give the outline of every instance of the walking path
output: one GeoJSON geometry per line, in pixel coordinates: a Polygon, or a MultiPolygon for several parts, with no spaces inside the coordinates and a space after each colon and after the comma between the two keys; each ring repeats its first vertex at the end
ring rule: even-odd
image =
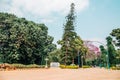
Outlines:
{"type": "Polygon", "coordinates": [[[119,71],[117,70],[109,70],[97,68],[81,69],[63,69],[55,68],[52,68],[48,69],[39,69],[27,70],[23,70],[7,71],[0,71],[0,80],[120,80],[120,69],[119,71]]]}

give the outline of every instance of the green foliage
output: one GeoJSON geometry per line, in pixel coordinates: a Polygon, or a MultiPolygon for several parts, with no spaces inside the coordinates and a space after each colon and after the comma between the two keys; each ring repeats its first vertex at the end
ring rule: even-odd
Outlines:
{"type": "MultiPolygon", "coordinates": [[[[118,48],[118,50],[116,50],[116,56],[115,54],[116,62],[115,60],[116,64],[120,64],[120,28],[116,28],[118,29],[113,29],[111,33],[110,34],[111,36],[115,38],[114,43],[118,48]]],[[[111,45],[111,47],[112,47],[112,46],[111,45]]]]}
{"type": "Polygon", "coordinates": [[[18,69],[23,69],[36,68],[44,68],[46,66],[44,65],[40,65],[32,64],[28,65],[20,64],[10,64],[13,66],[18,69]]]}
{"type": "MultiPolygon", "coordinates": [[[[116,28],[118,29],[113,29],[111,33],[109,34],[114,37],[115,37],[116,41],[112,41],[114,40],[109,36],[106,38],[107,42],[107,49],[106,51],[102,45],[100,48],[102,53],[100,59],[103,65],[104,64],[105,64],[106,61],[107,64],[107,60],[105,61],[105,59],[110,59],[109,60],[110,67],[111,66],[115,66],[115,65],[120,63],[120,52],[118,48],[118,50],[115,50],[116,45],[119,49],[120,44],[120,28],[116,28]],[[113,44],[114,42],[115,46],[113,44]],[[106,56],[107,54],[108,56],[109,57],[106,56]],[[108,51],[108,55],[107,53],[108,51]]],[[[116,69],[116,67],[112,67],[112,69],[116,69]]]]}
{"type": "Polygon", "coordinates": [[[111,69],[114,70],[120,70],[120,65],[115,65],[117,66],[112,66],[111,69]]]}
{"type": "Polygon", "coordinates": [[[74,60],[80,51],[82,55],[82,52],[85,52],[85,50],[83,47],[85,46],[83,46],[83,42],[79,36],[77,36],[77,34],[74,29],[75,27],[75,21],[74,6],[75,6],[73,2],[71,5],[70,13],[66,16],[66,22],[64,26],[64,30],[62,38],[62,40],[59,40],[58,43],[59,44],[61,45],[61,49],[62,53],[61,57],[62,59],[62,64],[64,61],[65,66],[67,64],[72,64],[70,63],[74,64],[74,60]]]}
{"type": "Polygon", "coordinates": [[[65,69],[78,69],[80,67],[76,65],[65,65],[67,66],[63,65],[60,65],[60,68],[65,69]]]}
{"type": "Polygon", "coordinates": [[[116,46],[120,47],[120,28],[116,28],[118,29],[113,29],[111,33],[109,34],[112,35],[114,38],[115,36],[116,41],[115,42],[116,46]]]}
{"type": "Polygon", "coordinates": [[[116,58],[117,54],[114,46],[113,47],[112,39],[109,35],[106,39],[107,41],[108,52],[109,62],[111,66],[116,64],[116,58]]]}
{"type": "Polygon", "coordinates": [[[105,47],[101,45],[100,47],[101,53],[100,58],[99,56],[100,63],[99,63],[101,66],[102,67],[108,66],[106,65],[107,63],[107,59],[106,55],[107,57],[107,52],[105,48],[103,48],[105,47]]]}
{"type": "Polygon", "coordinates": [[[82,68],[91,68],[91,66],[85,65],[83,65],[82,68]]]}
{"type": "Polygon", "coordinates": [[[34,22],[26,20],[25,18],[19,18],[14,15],[6,13],[0,13],[0,54],[2,57],[2,61],[8,63],[14,63],[31,64],[41,64],[43,61],[45,57],[49,53],[55,49],[56,49],[56,45],[51,43],[54,41],[53,40],[53,37],[49,36],[48,33],[48,28],[43,24],[34,23],[34,22]]]}
{"type": "Polygon", "coordinates": [[[60,62],[60,64],[62,59],[61,56],[62,53],[60,49],[57,49],[53,51],[48,54],[49,61],[52,62],[60,62]]]}
{"type": "Polygon", "coordinates": [[[119,64],[120,64],[120,49],[118,49],[117,52],[116,59],[116,63],[119,64]]]}

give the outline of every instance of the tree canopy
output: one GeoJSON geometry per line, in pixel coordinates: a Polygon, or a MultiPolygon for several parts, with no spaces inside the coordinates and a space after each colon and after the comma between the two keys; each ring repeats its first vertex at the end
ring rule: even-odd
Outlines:
{"type": "Polygon", "coordinates": [[[48,35],[48,28],[43,24],[39,24],[32,21],[29,21],[24,18],[19,18],[12,14],[4,13],[0,13],[0,52],[1,58],[3,62],[12,63],[18,63],[27,64],[31,64],[35,63],[36,64],[40,64],[42,63],[44,59],[47,55],[49,53],[55,49],[56,49],[56,45],[52,43],[54,38],[52,36],[48,35]]]}
{"type": "Polygon", "coordinates": [[[109,34],[112,35],[114,38],[115,36],[116,42],[116,46],[120,47],[120,28],[116,28],[118,29],[113,29],[111,33],[109,34]]]}

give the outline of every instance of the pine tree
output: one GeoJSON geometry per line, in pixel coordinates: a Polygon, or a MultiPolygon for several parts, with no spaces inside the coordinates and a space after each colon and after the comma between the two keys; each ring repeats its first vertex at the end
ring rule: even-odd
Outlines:
{"type": "Polygon", "coordinates": [[[71,42],[74,38],[76,35],[75,31],[74,30],[75,25],[74,27],[75,18],[74,11],[74,6],[75,6],[73,2],[71,5],[71,9],[69,14],[68,15],[67,17],[66,15],[66,23],[64,27],[63,41],[66,42],[64,43],[66,44],[61,47],[65,47],[66,51],[65,52],[65,64],[69,61],[67,61],[69,50],[68,52],[70,45],[71,47],[71,42]]]}
{"type": "MultiPolygon", "coordinates": [[[[80,47],[79,49],[82,49],[83,51],[83,42],[80,37],[79,37],[75,31],[75,17],[76,19],[75,12],[75,7],[74,9],[75,4],[73,3],[72,2],[70,12],[69,13],[66,17],[66,22],[64,26],[64,30],[62,38],[62,40],[58,41],[58,44],[61,44],[61,49],[63,54],[62,57],[63,60],[65,65],[67,64],[71,64],[71,61],[73,65],[74,63],[74,58],[76,58],[78,49],[76,45],[77,44],[76,41],[76,40],[80,40],[78,41],[77,42],[80,42],[79,48],[80,47]]],[[[83,52],[81,50],[79,51],[83,52]]]]}

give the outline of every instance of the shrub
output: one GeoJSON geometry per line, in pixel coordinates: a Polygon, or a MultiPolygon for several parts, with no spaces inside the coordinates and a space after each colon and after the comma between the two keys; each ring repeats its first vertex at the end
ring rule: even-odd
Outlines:
{"type": "Polygon", "coordinates": [[[2,63],[4,64],[0,64],[0,70],[14,70],[17,69],[13,66],[7,63],[2,63]]]}
{"type": "Polygon", "coordinates": [[[26,68],[26,66],[22,64],[13,64],[11,65],[19,69],[26,68]]]}
{"type": "Polygon", "coordinates": [[[111,67],[112,70],[120,70],[120,65],[116,65],[116,66],[111,67]]]}
{"type": "Polygon", "coordinates": [[[84,65],[84,66],[81,67],[83,68],[91,68],[91,66],[84,65]]]}
{"type": "Polygon", "coordinates": [[[44,68],[45,66],[44,65],[40,65],[32,64],[28,65],[18,64],[12,64],[13,66],[19,69],[22,69],[27,68],[25,69],[34,68],[44,68]]]}
{"type": "Polygon", "coordinates": [[[60,68],[65,69],[78,69],[80,67],[76,65],[65,65],[67,66],[63,65],[60,65],[60,68]]]}
{"type": "Polygon", "coordinates": [[[114,66],[110,68],[113,70],[117,70],[115,66],[114,66]]]}

